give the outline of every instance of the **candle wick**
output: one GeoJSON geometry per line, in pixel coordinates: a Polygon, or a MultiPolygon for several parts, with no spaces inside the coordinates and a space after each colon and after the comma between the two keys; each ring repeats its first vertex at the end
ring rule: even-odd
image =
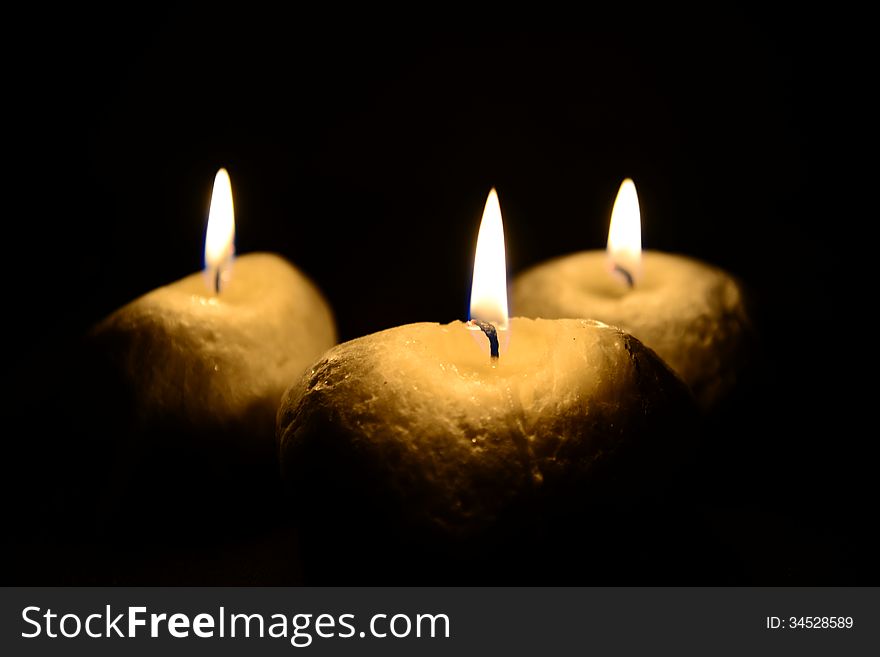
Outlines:
{"type": "Polygon", "coordinates": [[[467,323],[470,325],[474,325],[481,329],[488,338],[490,346],[490,356],[493,360],[499,358],[499,344],[496,327],[490,323],[479,320],[471,320],[467,323]]]}
{"type": "Polygon", "coordinates": [[[215,289],[215,293],[219,295],[220,291],[221,279],[221,269],[219,266],[215,268],[214,285],[215,289]]]}
{"type": "Polygon", "coordinates": [[[625,279],[628,287],[631,289],[634,287],[634,280],[632,275],[630,272],[620,265],[615,263],[614,267],[614,271],[619,272],[625,279]]]}

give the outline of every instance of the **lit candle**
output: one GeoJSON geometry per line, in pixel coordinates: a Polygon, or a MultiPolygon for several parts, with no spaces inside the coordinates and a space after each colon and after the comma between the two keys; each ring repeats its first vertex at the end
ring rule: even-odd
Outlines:
{"type": "Polygon", "coordinates": [[[513,305],[517,312],[529,317],[554,318],[592,318],[620,327],[657,352],[687,383],[704,409],[712,409],[732,390],[741,371],[751,334],[751,325],[740,286],[732,276],[720,269],[688,257],[641,249],[641,219],[636,187],[631,179],[622,182],[612,213],[607,249],[580,252],[537,265],[515,277],[512,287],[513,305]]]}
{"type": "Polygon", "coordinates": [[[626,497],[670,475],[666,464],[674,463],[689,435],[692,401],[685,386],[652,351],[624,332],[592,320],[508,319],[502,222],[498,199],[493,189],[486,204],[476,248],[470,322],[418,323],[396,327],[340,344],[327,351],[286,394],[277,417],[282,475],[288,481],[306,555],[327,564],[331,576],[349,567],[400,568],[417,554],[451,552],[461,560],[505,560],[544,536],[541,525],[572,518],[585,503],[626,497]],[[488,548],[494,541],[516,536],[501,555],[488,548]]]}
{"type": "MultiPolygon", "coordinates": [[[[112,405],[104,396],[94,402],[106,415],[115,413],[120,424],[110,428],[116,438],[131,442],[116,467],[140,470],[147,459],[156,492],[167,484],[167,472],[183,469],[181,477],[200,482],[206,477],[237,480],[253,464],[261,477],[278,471],[273,428],[280,397],[292,378],[299,376],[311,362],[337,340],[330,308],[314,284],[287,261],[271,253],[254,253],[234,258],[234,213],[230,180],[224,168],[215,177],[205,243],[205,270],[152,291],[118,309],[94,328],[89,337],[104,395],[114,395],[112,405]]],[[[119,475],[121,483],[133,486],[134,476],[119,475]]],[[[213,500],[213,491],[201,490],[197,493],[213,500]]]]}

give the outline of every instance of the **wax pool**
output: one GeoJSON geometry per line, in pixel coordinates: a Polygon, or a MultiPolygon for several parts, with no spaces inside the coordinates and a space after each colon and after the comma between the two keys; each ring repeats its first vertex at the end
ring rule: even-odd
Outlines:
{"type": "Polygon", "coordinates": [[[538,265],[516,276],[512,285],[512,309],[518,314],[530,317],[555,318],[593,318],[620,327],[657,352],[687,383],[704,409],[712,409],[733,389],[746,361],[752,340],[752,328],[741,287],[733,277],[720,269],[687,257],[648,250],[642,254],[642,275],[634,288],[630,289],[610,273],[606,251],[594,250],[565,256],[538,265]]]}
{"type": "Polygon", "coordinates": [[[547,524],[584,521],[580,513],[591,504],[631,499],[668,479],[692,434],[694,411],[690,392],[656,355],[627,334],[597,322],[584,320],[511,319],[508,345],[498,361],[491,361],[488,350],[463,323],[405,325],[343,343],[329,350],[286,394],[277,417],[282,474],[290,487],[293,520],[300,526],[306,552],[341,567],[370,560],[391,569],[418,554],[440,554],[459,563],[509,558],[540,542],[547,524]]]}

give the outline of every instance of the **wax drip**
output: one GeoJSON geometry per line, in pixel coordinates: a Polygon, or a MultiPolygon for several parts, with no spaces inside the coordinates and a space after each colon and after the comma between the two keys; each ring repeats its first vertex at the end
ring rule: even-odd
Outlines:
{"type": "Polygon", "coordinates": [[[479,320],[469,320],[468,324],[471,325],[476,326],[484,332],[488,339],[490,344],[490,356],[493,360],[499,358],[499,344],[496,327],[490,323],[479,320]]]}
{"type": "Polygon", "coordinates": [[[620,273],[626,280],[628,286],[631,290],[634,286],[634,280],[632,274],[627,270],[618,264],[614,264],[614,271],[620,273]]]}

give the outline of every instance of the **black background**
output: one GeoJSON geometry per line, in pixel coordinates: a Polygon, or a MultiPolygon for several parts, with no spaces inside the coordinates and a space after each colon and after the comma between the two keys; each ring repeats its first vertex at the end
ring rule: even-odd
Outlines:
{"type": "Polygon", "coordinates": [[[79,378],[67,357],[87,328],[119,305],[200,268],[203,231],[214,172],[227,166],[235,195],[238,252],[278,251],[311,276],[333,306],[342,340],[412,321],[448,321],[465,318],[474,241],[486,193],[496,185],[504,214],[510,274],[558,254],[603,247],[610,209],[622,177],[634,177],[641,197],[644,246],[703,258],[741,277],[753,300],[763,348],[751,386],[709,437],[690,480],[695,568],[631,581],[623,569],[598,580],[607,584],[877,584],[872,554],[876,518],[869,449],[876,431],[865,423],[873,389],[870,384],[871,332],[863,244],[872,209],[863,160],[871,157],[863,127],[867,46],[855,36],[859,16],[795,15],[742,8],[578,10],[434,6],[404,9],[289,9],[152,5],[122,12],[78,8],[7,16],[4,51],[5,167],[3,203],[6,449],[8,580],[18,583],[297,583],[296,568],[284,564],[291,537],[274,533],[225,551],[212,545],[187,548],[184,556],[152,553],[121,557],[91,532],[91,520],[76,506],[77,470],[64,403],[79,378]]]}

